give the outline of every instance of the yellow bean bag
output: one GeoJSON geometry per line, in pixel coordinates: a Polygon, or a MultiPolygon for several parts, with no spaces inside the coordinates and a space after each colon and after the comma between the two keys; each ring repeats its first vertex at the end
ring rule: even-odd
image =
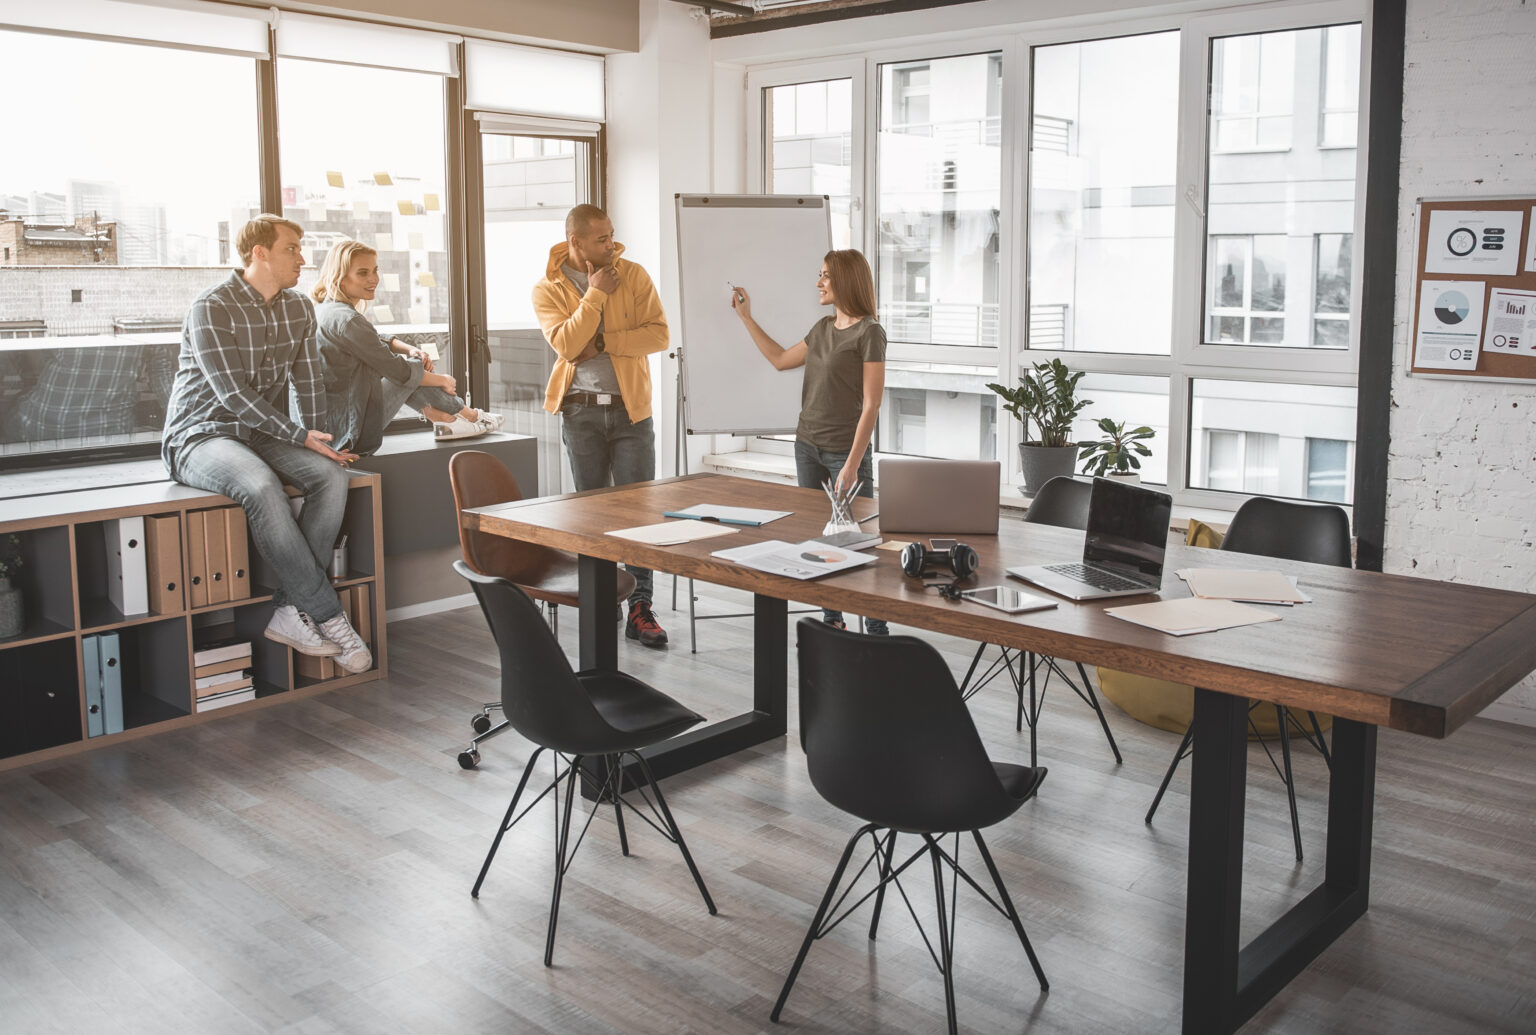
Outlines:
{"type": "MultiPolygon", "coordinates": [[[[1188,728],[1193,712],[1193,691],[1188,685],[1098,667],[1097,674],[1101,693],[1137,721],[1182,735],[1188,728]]],[[[1199,520],[1191,519],[1186,537],[1187,545],[1219,549],[1224,534],[1199,520]]],[[[1250,717],[1259,734],[1268,737],[1278,735],[1278,723],[1273,705],[1263,704],[1253,710],[1250,717]]],[[[1318,714],[1319,725],[1326,731],[1331,725],[1332,716],[1318,714]]],[[[1303,716],[1295,716],[1305,724],[1303,716]]]]}

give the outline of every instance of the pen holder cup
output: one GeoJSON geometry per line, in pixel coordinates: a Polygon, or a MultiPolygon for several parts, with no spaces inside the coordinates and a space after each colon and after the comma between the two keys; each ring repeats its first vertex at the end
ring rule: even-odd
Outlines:
{"type": "Polygon", "coordinates": [[[345,578],[349,573],[349,551],[346,544],[333,549],[332,559],[329,568],[329,575],[333,578],[345,578]]]}

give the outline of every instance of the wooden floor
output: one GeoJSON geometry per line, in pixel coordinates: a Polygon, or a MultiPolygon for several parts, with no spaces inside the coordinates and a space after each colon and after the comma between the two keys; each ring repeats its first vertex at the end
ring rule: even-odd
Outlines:
{"type": "MultiPolygon", "coordinates": [[[[498,696],[494,649],[478,611],[466,609],[391,625],[390,679],[0,775],[0,1032],[789,1032],[942,1031],[943,985],[908,914],[889,901],[877,943],[857,917],[815,945],[778,1029],[767,1015],[853,820],[827,807],[810,787],[794,730],[788,738],[666,782],[665,790],[721,912],[708,916],[675,850],[647,828],[629,823],[632,857],[619,855],[611,809],[599,812],[567,878],[554,969],[542,966],[554,827],[547,802],[510,834],[477,902],[467,893],[530,749],[515,733],[487,742],[480,772],[462,772],[455,762],[476,704],[498,696]]],[[[1536,731],[1477,719],[1446,742],[1381,733],[1371,910],[1245,1029],[1282,1032],[1533,1032],[1536,1017],[1536,731]]],[[[1179,775],[1152,827],[1141,820],[1177,739],[1109,710],[1126,762],[1116,767],[1092,712],[1053,687],[1041,724],[1042,795],[987,836],[1053,986],[1042,996],[1010,927],[977,899],[961,896],[956,975],[961,1029],[982,1032],[1175,1032],[1179,1025],[1188,780],[1179,775]]],[[[1267,922],[1321,879],[1325,767],[1309,750],[1297,754],[1307,862],[1294,863],[1282,789],[1257,747],[1250,762],[1245,931],[1267,922]]],[[[685,615],[660,611],[674,642],[665,653],[621,643],[621,663],[714,718],[743,709],[749,700],[750,622],[703,623],[701,652],[689,655],[685,615]]],[[[1027,762],[1027,736],[1013,732],[1013,694],[995,686],[972,701],[983,737],[997,758],[1027,762]]],[[[968,644],[939,642],[958,672],[969,658],[968,644]]],[[[933,900],[921,875],[910,886],[920,910],[933,900]]],[[[567,614],[561,636],[574,653],[575,614],[567,614]]],[[[704,603],[715,610],[741,607],[724,593],[704,603]]]]}

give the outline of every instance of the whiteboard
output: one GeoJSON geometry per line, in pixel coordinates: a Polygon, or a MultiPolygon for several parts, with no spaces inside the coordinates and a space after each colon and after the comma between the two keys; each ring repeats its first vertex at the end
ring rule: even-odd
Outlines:
{"type": "Polygon", "coordinates": [[[763,358],[730,304],[729,282],[745,287],[750,294],[754,320],[785,349],[802,340],[817,320],[831,312],[818,304],[814,281],[830,244],[829,202],[825,196],[763,195],[681,195],[676,195],[682,344],[681,380],[686,433],[772,434],[794,432],[799,418],[803,368],[778,372],[763,358]]]}

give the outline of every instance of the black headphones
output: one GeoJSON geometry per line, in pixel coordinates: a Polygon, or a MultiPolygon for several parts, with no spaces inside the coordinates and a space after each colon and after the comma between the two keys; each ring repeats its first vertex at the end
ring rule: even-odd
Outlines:
{"type": "Polygon", "coordinates": [[[932,550],[917,541],[904,546],[900,556],[902,570],[908,577],[921,578],[945,568],[958,580],[966,578],[976,572],[979,567],[979,559],[975,550],[967,544],[958,542],[946,550],[932,550]]]}

